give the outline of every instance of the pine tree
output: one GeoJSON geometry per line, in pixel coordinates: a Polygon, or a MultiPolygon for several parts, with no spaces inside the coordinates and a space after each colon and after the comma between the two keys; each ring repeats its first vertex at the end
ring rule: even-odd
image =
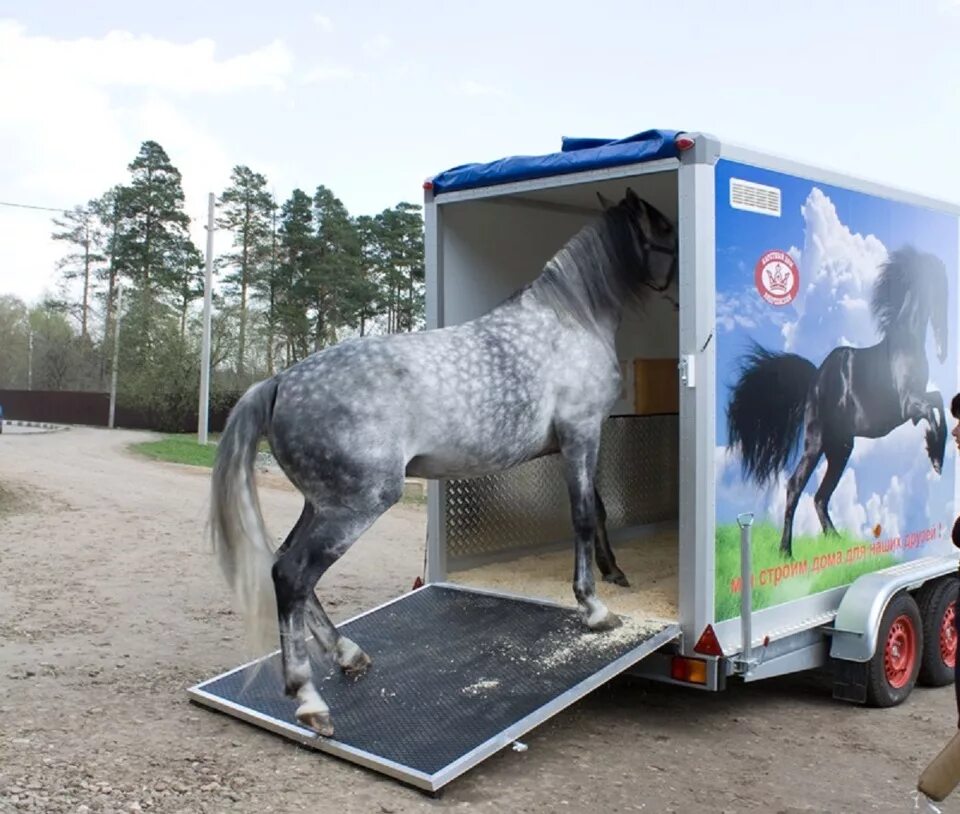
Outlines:
{"type": "Polygon", "coordinates": [[[180,339],[185,340],[188,311],[191,303],[203,297],[205,278],[203,267],[203,258],[191,241],[181,241],[171,249],[167,259],[170,265],[171,283],[171,293],[179,318],[180,339]]]}
{"type": "MultiPolygon", "coordinates": [[[[79,279],[81,283],[81,295],[78,308],[81,327],[81,338],[85,341],[89,340],[91,301],[96,280],[95,275],[95,266],[104,260],[102,249],[104,238],[97,216],[95,203],[91,201],[85,205],[75,206],[72,210],[66,211],[60,219],[53,219],[54,225],[59,229],[52,234],[52,239],[65,242],[75,249],[59,261],[58,267],[64,280],[68,282],[79,279]]],[[[67,310],[73,311],[72,303],[66,303],[67,310]]]]}
{"type": "MultiPolygon", "coordinates": [[[[231,185],[221,194],[220,203],[224,214],[218,219],[218,226],[233,232],[235,251],[224,256],[222,263],[234,270],[224,279],[229,288],[239,295],[240,303],[237,372],[240,379],[244,377],[249,292],[262,290],[261,284],[271,257],[273,230],[272,216],[274,208],[272,197],[266,189],[267,178],[245,166],[235,166],[231,176],[231,185]]],[[[269,283],[267,289],[272,293],[269,283]]]]}
{"type": "Polygon", "coordinates": [[[403,202],[392,208],[385,210],[375,218],[380,244],[382,271],[380,286],[386,301],[387,327],[388,332],[413,331],[421,326],[424,313],[424,299],[423,284],[425,278],[423,244],[423,222],[418,205],[403,202]]]}
{"type": "Polygon", "coordinates": [[[355,324],[361,337],[365,335],[371,322],[383,312],[385,299],[382,292],[380,282],[384,275],[385,261],[381,231],[378,220],[372,216],[363,215],[356,218],[356,227],[360,240],[361,249],[358,275],[354,288],[355,324]]]}
{"type": "Polygon", "coordinates": [[[132,175],[131,183],[120,196],[122,224],[117,258],[124,271],[138,288],[155,295],[161,290],[170,288],[172,280],[169,256],[178,252],[181,243],[188,240],[189,216],[183,211],[184,197],[179,170],[173,165],[164,149],[154,141],[144,141],[138,155],[128,167],[132,175]]]}
{"type": "Polygon", "coordinates": [[[118,191],[118,232],[114,249],[115,267],[131,282],[130,317],[126,326],[132,352],[149,365],[154,353],[162,351],[160,344],[171,336],[170,325],[165,323],[171,300],[175,310],[192,289],[193,267],[187,259],[197,252],[188,235],[189,218],[183,210],[184,200],[180,173],[161,146],[156,141],[144,141],[135,159],[128,166],[132,176],[131,183],[118,191]]]}
{"type": "Polygon", "coordinates": [[[319,349],[336,339],[336,328],[349,323],[356,308],[352,301],[360,267],[360,236],[343,203],[327,188],[321,185],[317,188],[313,202],[315,233],[315,263],[311,264],[308,284],[314,322],[314,348],[319,349]]]}
{"type": "Polygon", "coordinates": [[[309,325],[307,319],[310,293],[309,280],[316,255],[313,228],[312,203],[310,197],[300,189],[296,189],[282,207],[279,243],[278,287],[282,294],[278,307],[278,317],[285,339],[287,365],[309,354],[309,325]]]}
{"type": "Polygon", "coordinates": [[[99,221],[104,243],[103,249],[104,263],[97,273],[98,281],[105,288],[100,295],[104,301],[104,321],[103,338],[100,357],[100,386],[105,386],[112,362],[110,339],[114,336],[114,327],[113,323],[120,272],[117,260],[119,241],[122,204],[121,197],[124,193],[124,187],[115,186],[91,203],[91,208],[99,221]]]}

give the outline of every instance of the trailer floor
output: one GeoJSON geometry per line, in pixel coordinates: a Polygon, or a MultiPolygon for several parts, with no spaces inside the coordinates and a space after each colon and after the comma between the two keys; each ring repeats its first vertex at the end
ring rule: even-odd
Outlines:
{"type": "MultiPolygon", "coordinates": [[[[679,557],[677,528],[651,531],[635,538],[612,544],[617,561],[630,583],[630,587],[626,588],[603,582],[595,568],[598,595],[614,613],[640,619],[676,620],[678,616],[678,569],[679,557]]],[[[570,607],[576,606],[572,588],[574,553],[572,545],[567,549],[540,553],[449,571],[448,580],[456,584],[542,599],[570,607]]]]}
{"type": "Polygon", "coordinates": [[[575,611],[541,603],[498,596],[451,586],[429,585],[341,625],[340,630],[363,647],[372,658],[372,667],[358,679],[348,678],[326,660],[313,662],[321,693],[330,706],[336,731],[332,738],[321,738],[298,724],[294,716],[296,702],[284,695],[278,652],[197,685],[189,691],[192,699],[320,750],[360,764],[428,790],[436,790],[679,635],[678,625],[630,620],[610,632],[588,632],[575,611]]]}

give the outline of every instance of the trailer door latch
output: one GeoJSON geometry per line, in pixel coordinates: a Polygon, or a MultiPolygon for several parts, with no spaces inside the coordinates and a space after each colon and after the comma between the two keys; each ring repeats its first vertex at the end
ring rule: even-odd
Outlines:
{"type": "Polygon", "coordinates": [[[686,386],[691,388],[695,386],[695,354],[687,354],[681,356],[678,363],[679,375],[681,382],[686,386]]]}

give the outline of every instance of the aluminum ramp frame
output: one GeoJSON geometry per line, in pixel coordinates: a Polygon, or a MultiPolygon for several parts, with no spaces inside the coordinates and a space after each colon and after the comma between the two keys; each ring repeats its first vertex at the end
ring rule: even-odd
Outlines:
{"type": "Polygon", "coordinates": [[[677,623],[628,620],[620,628],[599,634],[585,629],[576,610],[548,603],[434,582],[342,624],[338,628],[367,651],[373,663],[364,676],[348,679],[329,659],[311,655],[319,690],[331,708],[336,734],[324,739],[295,722],[296,702],[284,695],[278,651],[188,689],[191,700],[287,737],[302,744],[364,766],[429,791],[435,791],[681,634],[677,623]]]}

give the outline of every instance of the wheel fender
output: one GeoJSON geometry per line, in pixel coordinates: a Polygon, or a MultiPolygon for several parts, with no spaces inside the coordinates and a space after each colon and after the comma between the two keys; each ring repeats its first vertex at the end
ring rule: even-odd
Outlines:
{"type": "Polygon", "coordinates": [[[877,644],[879,623],[891,599],[900,591],[913,591],[929,581],[956,571],[958,560],[954,557],[924,557],[860,576],[849,587],[841,600],[835,619],[830,650],[830,658],[864,663],[872,658],[877,644]]]}

